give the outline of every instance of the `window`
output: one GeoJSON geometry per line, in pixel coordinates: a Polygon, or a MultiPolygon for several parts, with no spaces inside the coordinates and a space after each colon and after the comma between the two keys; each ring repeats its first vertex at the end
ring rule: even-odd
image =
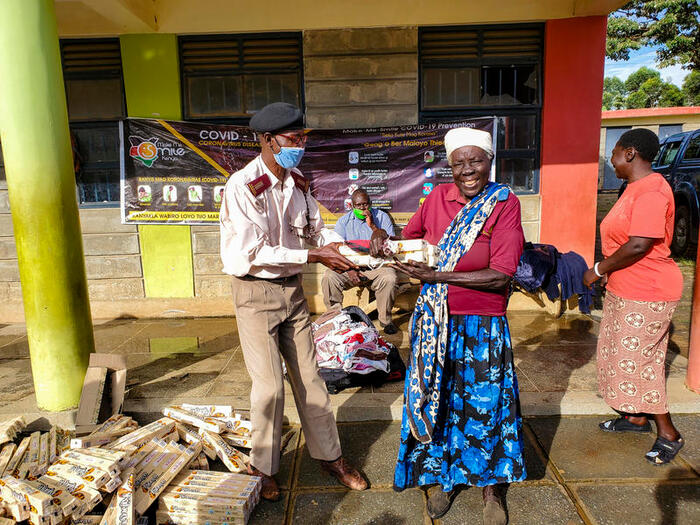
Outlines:
{"type": "Polygon", "coordinates": [[[504,26],[444,27],[419,28],[419,116],[421,122],[425,122],[494,115],[498,117],[496,176],[498,181],[508,183],[519,193],[536,193],[538,189],[541,107],[541,71],[543,43],[543,24],[521,24],[504,26]]]}
{"type": "Polygon", "coordinates": [[[678,133],[682,132],[682,124],[670,124],[668,125],[660,125],[658,135],[660,141],[668,137],[678,133]]]}
{"type": "Polygon", "coordinates": [[[682,160],[683,163],[689,163],[693,164],[700,163],[700,135],[695,135],[690,141],[687,147],[682,160]]]}
{"type": "Polygon", "coordinates": [[[674,161],[680,149],[682,141],[677,141],[671,142],[665,144],[657,157],[658,161],[654,164],[658,167],[671,165],[674,161]]]}
{"type": "Polygon", "coordinates": [[[101,203],[119,202],[119,138],[118,123],[126,114],[119,39],[61,40],[61,53],[73,147],[79,198],[80,204],[101,203]]]}
{"type": "Polygon", "coordinates": [[[303,108],[302,72],[303,68],[301,33],[281,33],[279,34],[196,36],[180,37],[179,44],[183,97],[183,114],[186,119],[216,120],[236,124],[247,124],[252,114],[271,102],[284,101],[303,108]]]}

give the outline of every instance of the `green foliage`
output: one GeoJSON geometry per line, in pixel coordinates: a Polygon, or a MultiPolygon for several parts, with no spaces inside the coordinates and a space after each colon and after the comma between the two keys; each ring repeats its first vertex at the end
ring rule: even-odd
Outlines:
{"type": "Polygon", "coordinates": [[[657,65],[662,68],[679,63],[684,69],[695,70],[700,69],[700,2],[696,0],[636,0],[628,3],[621,9],[611,14],[608,20],[606,55],[613,60],[628,60],[630,51],[646,46],[657,47],[657,65]]]}
{"type": "Polygon", "coordinates": [[[690,106],[700,106],[700,71],[694,70],[688,75],[684,79],[682,91],[684,98],[685,105],[690,106]]]}
{"type": "Polygon", "coordinates": [[[642,67],[630,75],[625,82],[625,87],[628,92],[638,91],[643,84],[649,80],[656,78],[660,81],[661,77],[658,71],[646,67],[642,67]]]}
{"type": "Polygon", "coordinates": [[[673,107],[693,104],[700,105],[700,72],[694,71],[686,77],[682,90],[672,83],[662,80],[659,72],[646,67],[642,67],[630,75],[624,83],[619,77],[608,77],[604,78],[603,95],[603,110],[610,110],[647,108],[658,107],[673,107]]]}
{"type": "Polygon", "coordinates": [[[625,107],[626,90],[624,82],[619,77],[606,77],[604,80],[603,103],[603,110],[611,110],[624,109],[625,107]]]}

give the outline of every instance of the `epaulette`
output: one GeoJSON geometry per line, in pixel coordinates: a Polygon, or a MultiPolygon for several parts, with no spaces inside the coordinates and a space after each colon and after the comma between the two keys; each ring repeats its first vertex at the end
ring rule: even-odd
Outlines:
{"type": "Polygon", "coordinates": [[[267,174],[264,174],[259,177],[246,184],[250,192],[256,197],[262,193],[271,186],[271,182],[267,174]]]}
{"type": "Polygon", "coordinates": [[[302,192],[306,193],[308,190],[311,182],[302,175],[292,171],[291,174],[294,180],[295,184],[302,192]]]}

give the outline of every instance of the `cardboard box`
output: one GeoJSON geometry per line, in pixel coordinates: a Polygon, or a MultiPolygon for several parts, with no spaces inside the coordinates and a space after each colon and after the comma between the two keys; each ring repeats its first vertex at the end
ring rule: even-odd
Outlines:
{"type": "Polygon", "coordinates": [[[125,393],[126,381],[126,356],[117,354],[107,354],[91,353],[90,359],[84,382],[75,423],[76,433],[85,433],[94,431],[98,426],[98,422],[102,419],[107,419],[121,411],[125,393]]]}

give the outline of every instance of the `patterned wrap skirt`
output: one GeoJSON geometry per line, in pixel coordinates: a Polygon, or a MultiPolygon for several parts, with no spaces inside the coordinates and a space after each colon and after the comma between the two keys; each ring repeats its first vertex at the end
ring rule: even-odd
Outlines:
{"type": "Polygon", "coordinates": [[[604,302],[603,313],[597,347],[597,359],[599,392],[609,406],[618,411],[634,414],[638,413],[661,414],[668,412],[665,382],[665,359],[667,350],[670,323],[678,301],[645,302],[621,298],[607,290],[604,302]]]}
{"type": "MultiPolygon", "coordinates": [[[[420,443],[412,436],[404,407],[400,446],[395,470],[394,489],[399,490],[418,485],[440,484],[446,492],[458,485],[482,486],[521,481],[526,477],[523,455],[522,423],[508,322],[505,316],[451,315],[449,319],[449,337],[440,396],[440,410],[431,443],[420,443]]],[[[404,388],[404,397],[408,386],[408,380],[404,388]]]]}

